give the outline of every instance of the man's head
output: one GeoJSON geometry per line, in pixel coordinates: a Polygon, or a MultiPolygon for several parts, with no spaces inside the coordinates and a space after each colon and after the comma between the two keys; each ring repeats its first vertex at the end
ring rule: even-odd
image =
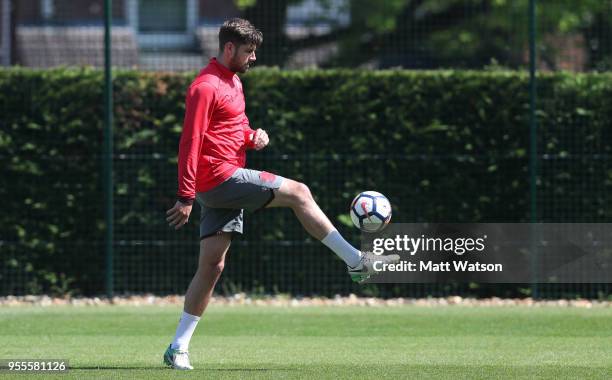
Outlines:
{"type": "Polygon", "coordinates": [[[247,71],[251,63],[256,60],[255,51],[261,44],[263,40],[262,33],[253,26],[249,21],[238,18],[235,18],[225,21],[219,32],[219,48],[224,62],[231,71],[243,73],[247,71]]]}

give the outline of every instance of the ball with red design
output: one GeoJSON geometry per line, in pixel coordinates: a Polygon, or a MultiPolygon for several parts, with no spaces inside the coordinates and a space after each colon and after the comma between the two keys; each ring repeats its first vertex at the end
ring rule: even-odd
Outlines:
{"type": "Polygon", "coordinates": [[[363,231],[370,233],[382,231],[387,225],[391,219],[392,211],[389,200],[381,193],[374,191],[366,191],[357,195],[351,203],[350,212],[350,216],[354,224],[363,231]]]}

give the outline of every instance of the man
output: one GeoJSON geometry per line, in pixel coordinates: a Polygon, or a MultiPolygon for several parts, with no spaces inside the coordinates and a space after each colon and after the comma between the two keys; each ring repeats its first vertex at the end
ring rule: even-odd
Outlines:
{"type": "Polygon", "coordinates": [[[315,202],[307,185],[266,172],[244,169],[247,149],[262,150],[269,142],[266,131],[259,129],[253,131],[245,114],[245,103],[241,82],[236,73],[244,73],[256,59],[255,51],[262,42],[262,34],[246,20],[235,18],[225,22],[219,31],[219,57],[211,59],[209,64],[200,72],[187,91],[184,124],[179,146],[178,167],[178,199],[174,207],[167,211],[167,220],[176,230],[187,223],[195,198],[201,206],[200,233],[200,253],[198,267],[185,296],[184,310],[173,341],[164,354],[164,363],[176,369],[192,369],[188,355],[188,345],[195,328],[209,301],[215,285],[223,270],[225,257],[231,243],[232,233],[242,233],[243,209],[253,211],[268,207],[288,207],[292,209],[307,232],[327,246],[347,263],[352,278],[359,282],[375,272],[372,267],[375,261],[396,262],[400,256],[375,256],[370,253],[362,253],[344,240],[315,202]]]}

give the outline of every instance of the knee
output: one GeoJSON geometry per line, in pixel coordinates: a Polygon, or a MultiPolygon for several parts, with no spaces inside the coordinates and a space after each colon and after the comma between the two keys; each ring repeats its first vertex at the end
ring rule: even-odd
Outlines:
{"type": "Polygon", "coordinates": [[[213,274],[218,276],[219,274],[220,276],[224,269],[224,261],[221,261],[213,264],[211,264],[211,268],[210,268],[213,274]]]}
{"type": "Polygon", "coordinates": [[[309,188],[306,184],[299,182],[297,182],[295,186],[293,194],[295,198],[295,203],[298,205],[304,205],[308,203],[313,200],[313,198],[309,188]]]}
{"type": "Polygon", "coordinates": [[[200,262],[200,266],[198,271],[204,276],[210,276],[208,275],[219,276],[223,272],[225,264],[223,259],[219,260],[215,260],[200,262]]]}

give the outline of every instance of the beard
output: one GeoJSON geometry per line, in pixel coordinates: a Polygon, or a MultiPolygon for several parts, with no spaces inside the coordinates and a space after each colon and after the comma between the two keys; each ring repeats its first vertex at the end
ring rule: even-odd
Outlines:
{"type": "Polygon", "coordinates": [[[237,68],[236,72],[244,73],[247,72],[250,67],[250,64],[248,63],[245,64],[241,66],[238,66],[238,70],[237,68]]]}
{"type": "Polygon", "coordinates": [[[250,62],[247,61],[246,63],[242,64],[237,60],[235,55],[233,56],[231,60],[229,66],[230,70],[234,72],[245,73],[250,67],[250,62]]]}
{"type": "Polygon", "coordinates": [[[232,62],[232,63],[230,66],[231,71],[235,72],[244,73],[250,68],[250,64],[248,62],[245,64],[241,65],[240,63],[236,62],[232,62]]]}

